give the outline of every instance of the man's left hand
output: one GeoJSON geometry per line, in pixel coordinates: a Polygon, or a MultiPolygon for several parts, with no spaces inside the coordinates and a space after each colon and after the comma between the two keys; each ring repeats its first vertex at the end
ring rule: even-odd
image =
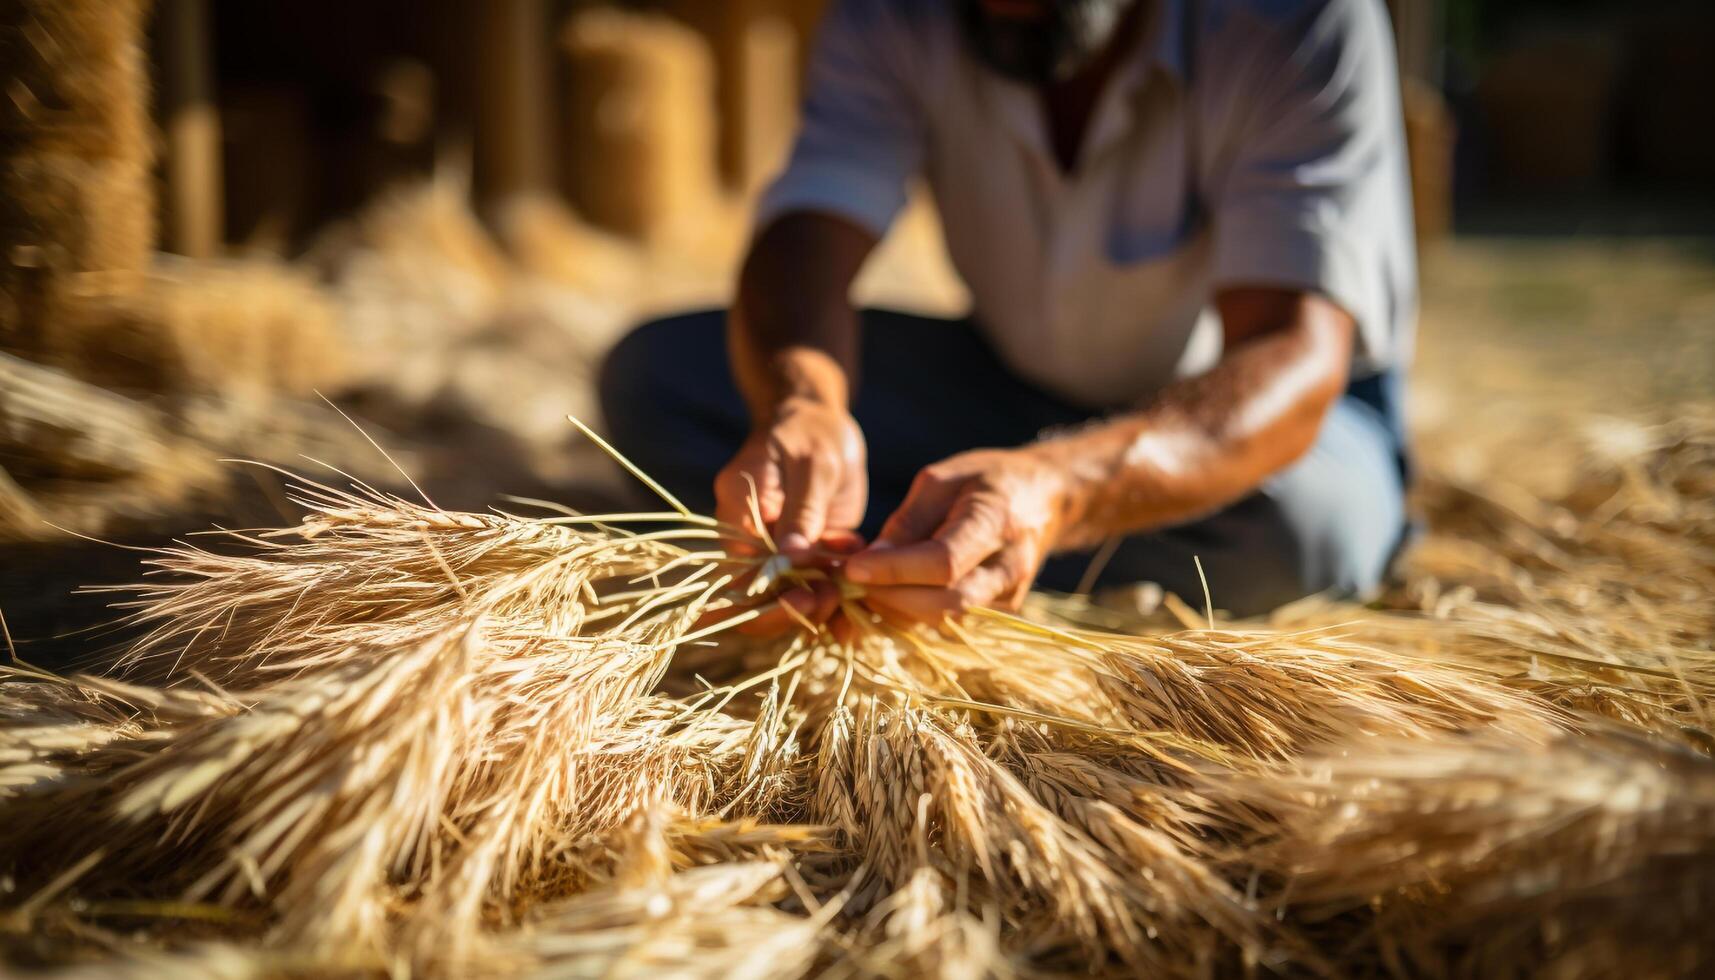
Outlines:
{"type": "Polygon", "coordinates": [[[902,505],[888,520],[874,544],[845,562],[844,577],[866,587],[865,604],[890,619],[937,624],[973,605],[1015,609],[1021,605],[1046,557],[1054,549],[1067,515],[1070,496],[1065,469],[1048,459],[1036,446],[1009,450],[982,450],[964,453],[927,467],[918,475],[902,505]]]}

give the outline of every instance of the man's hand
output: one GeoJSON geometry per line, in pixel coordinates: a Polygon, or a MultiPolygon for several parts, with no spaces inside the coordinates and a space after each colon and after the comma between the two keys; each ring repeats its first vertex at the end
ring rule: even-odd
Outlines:
{"type": "MultiPolygon", "coordinates": [[[[827,568],[860,545],[854,530],[861,521],[867,501],[866,449],[860,429],[847,411],[810,398],[789,398],[782,401],[770,424],[755,431],[716,479],[717,517],[760,539],[750,502],[754,493],[757,511],[778,547],[799,568],[827,568]]],[[[769,636],[805,622],[820,626],[836,613],[840,594],[831,580],[820,578],[807,587],[782,592],[778,602],[740,630],[769,636]]],[[[753,550],[750,541],[730,542],[733,551],[753,550]]]]}
{"type": "Polygon", "coordinates": [[[749,500],[754,493],[758,512],[780,550],[795,562],[805,561],[824,536],[850,534],[861,522],[867,499],[866,451],[861,431],[848,411],[810,399],[793,397],[782,401],[769,424],[756,430],[716,478],[717,517],[760,538],[763,528],[756,527],[749,500]]]}
{"type": "MultiPolygon", "coordinates": [[[[847,219],[815,212],[790,212],[769,223],[759,234],[746,258],[728,325],[732,370],[752,419],[752,435],[715,481],[717,516],[759,538],[766,528],[796,568],[823,567],[858,546],[855,532],[867,504],[866,452],[863,437],[847,408],[859,360],[857,315],[849,301],[851,283],[878,239],[874,233],[847,219]],[[762,526],[758,528],[749,503],[754,492],[762,526]]],[[[791,622],[784,610],[791,609],[815,624],[825,621],[838,603],[838,590],[823,578],[820,586],[786,592],[774,609],[748,624],[758,631],[791,622]]],[[[733,551],[743,550],[747,542],[734,542],[733,551]]]]}
{"type": "Polygon", "coordinates": [[[889,618],[937,624],[973,605],[1015,609],[1021,605],[1044,560],[1054,548],[1068,515],[1070,496],[1065,470],[1031,447],[1008,450],[981,450],[958,455],[922,470],[899,510],[891,516],[874,545],[845,562],[844,576],[866,587],[864,603],[889,618]]]}

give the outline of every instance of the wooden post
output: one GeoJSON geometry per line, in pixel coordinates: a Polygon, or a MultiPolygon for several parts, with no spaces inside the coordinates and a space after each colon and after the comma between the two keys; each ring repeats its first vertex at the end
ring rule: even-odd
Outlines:
{"type": "Polygon", "coordinates": [[[212,67],[212,48],[207,0],[166,0],[161,10],[164,65],[162,92],[167,147],[166,169],[167,209],[165,249],[190,257],[209,258],[218,255],[224,236],[224,194],[220,121],[212,67]]]}
{"type": "Polygon", "coordinates": [[[1394,28],[1399,69],[1402,78],[1412,79],[1438,87],[1442,78],[1441,53],[1443,22],[1443,0],[1389,0],[1388,5],[1394,28]]]}
{"type": "Polygon", "coordinates": [[[1457,131],[1452,114],[1441,94],[1433,87],[1411,76],[1402,80],[1402,107],[1410,170],[1415,230],[1420,247],[1445,238],[1452,230],[1453,204],[1453,159],[1457,131]]]}
{"type": "Polygon", "coordinates": [[[483,0],[482,9],[481,89],[478,100],[476,182],[479,196],[487,203],[547,190],[553,185],[549,99],[550,73],[549,53],[551,42],[548,16],[543,0],[483,0]]]}

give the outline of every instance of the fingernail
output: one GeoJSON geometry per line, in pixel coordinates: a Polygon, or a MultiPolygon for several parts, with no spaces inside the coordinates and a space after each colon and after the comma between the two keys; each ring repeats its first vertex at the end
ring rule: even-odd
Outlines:
{"type": "Polygon", "coordinates": [[[866,564],[849,562],[844,566],[844,575],[850,581],[861,584],[868,583],[872,578],[866,564]]]}
{"type": "Polygon", "coordinates": [[[802,552],[810,549],[810,542],[805,535],[798,533],[790,533],[783,537],[780,542],[781,550],[791,552],[802,552]]]}
{"type": "Polygon", "coordinates": [[[870,544],[866,550],[873,552],[879,552],[892,550],[895,546],[891,541],[879,540],[870,544]]]}

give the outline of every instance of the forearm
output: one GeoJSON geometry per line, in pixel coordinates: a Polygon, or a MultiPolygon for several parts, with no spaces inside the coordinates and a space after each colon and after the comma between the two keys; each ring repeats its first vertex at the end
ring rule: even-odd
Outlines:
{"type": "Polygon", "coordinates": [[[1285,319],[1241,341],[1209,373],[1168,386],[1150,405],[1134,413],[1029,447],[1065,479],[1064,508],[1056,549],[1086,548],[1108,537],[1185,522],[1236,501],[1306,452],[1316,439],[1324,414],[1344,390],[1353,329],[1349,317],[1330,304],[1317,300],[1280,314],[1285,319]]]}
{"type": "Polygon", "coordinates": [[[848,299],[851,282],[874,243],[873,236],[844,221],[824,214],[787,214],[764,229],[753,246],[741,274],[736,302],[729,320],[729,346],[735,378],[754,419],[759,423],[772,417],[779,403],[789,398],[804,398],[844,409],[856,380],[859,336],[857,316],[848,299]]]}
{"type": "Polygon", "coordinates": [[[848,408],[858,360],[858,323],[848,299],[851,282],[875,243],[873,235],[830,214],[792,213],[773,221],[759,236],[746,260],[729,323],[729,350],[735,380],[753,420],[751,434],[715,480],[716,516],[759,539],[773,534],[781,551],[796,561],[809,558],[813,549],[831,535],[850,535],[863,517],[867,494],[864,439],[848,408]]]}

